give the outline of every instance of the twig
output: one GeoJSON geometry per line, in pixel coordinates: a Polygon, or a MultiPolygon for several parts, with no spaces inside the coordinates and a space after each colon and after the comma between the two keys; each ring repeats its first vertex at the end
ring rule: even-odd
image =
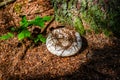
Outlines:
{"type": "Polygon", "coordinates": [[[23,50],[21,55],[20,56],[20,60],[23,60],[26,54],[26,53],[28,50],[33,44],[32,42],[27,46],[26,47],[24,43],[22,43],[23,47],[23,50]]]}
{"type": "Polygon", "coordinates": [[[9,3],[16,1],[17,0],[6,0],[2,2],[0,2],[0,7],[4,6],[9,3]]]}
{"type": "Polygon", "coordinates": [[[47,29],[50,25],[55,19],[54,15],[51,20],[45,27],[41,29],[41,33],[47,32],[46,31],[47,29]]]}
{"type": "Polygon", "coordinates": [[[30,45],[26,46],[25,45],[23,42],[21,42],[23,49],[22,51],[18,52],[14,58],[12,66],[10,71],[8,71],[14,73],[15,69],[15,68],[17,65],[19,61],[24,60],[24,58],[28,49],[31,47],[32,43],[30,45]]]}

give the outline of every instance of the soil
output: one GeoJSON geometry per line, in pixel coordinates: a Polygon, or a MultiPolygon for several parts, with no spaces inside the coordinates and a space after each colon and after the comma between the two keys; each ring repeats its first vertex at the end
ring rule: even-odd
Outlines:
{"type": "MultiPolygon", "coordinates": [[[[38,44],[33,46],[28,46],[32,43],[31,42],[30,40],[25,40],[23,44],[18,40],[17,36],[8,40],[1,40],[0,43],[0,80],[120,80],[120,39],[113,36],[112,37],[108,37],[101,33],[102,34],[94,34],[92,31],[91,33],[87,32],[86,35],[82,36],[83,46],[82,44],[82,49],[76,55],[69,57],[59,57],[52,54],[48,51],[45,44],[41,43],[38,44]]],[[[50,15],[50,16],[54,15],[54,11],[51,4],[50,5],[50,0],[28,0],[30,1],[24,0],[17,0],[14,2],[9,4],[4,6],[5,7],[0,8],[0,35],[4,34],[8,32],[10,27],[14,26],[15,27],[19,26],[19,23],[21,19],[20,16],[22,15],[26,15],[28,19],[32,19],[36,16],[43,16],[50,15]]],[[[52,27],[55,28],[60,25],[56,22],[54,20],[49,26],[46,31],[46,34],[50,32],[48,29],[52,27]]]]}

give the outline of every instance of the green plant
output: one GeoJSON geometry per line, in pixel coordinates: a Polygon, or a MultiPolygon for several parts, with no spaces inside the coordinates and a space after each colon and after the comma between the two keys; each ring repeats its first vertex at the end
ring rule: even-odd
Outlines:
{"type": "Polygon", "coordinates": [[[11,28],[11,32],[10,32],[5,35],[0,36],[0,40],[5,40],[10,38],[14,36],[13,32],[17,32],[18,40],[22,40],[26,38],[28,38],[32,40],[36,43],[40,41],[43,43],[47,42],[46,41],[46,38],[41,34],[35,34],[38,36],[34,37],[30,34],[33,34],[27,29],[34,26],[39,26],[40,29],[44,27],[45,27],[45,22],[50,21],[51,20],[51,16],[45,16],[42,18],[38,16],[34,19],[32,20],[27,20],[26,16],[22,16],[22,20],[20,22],[20,27],[16,28],[11,27],[13,28],[11,28]]]}
{"type": "Polygon", "coordinates": [[[0,36],[0,40],[5,40],[10,38],[14,36],[12,33],[8,32],[7,34],[0,36]]]}
{"type": "Polygon", "coordinates": [[[60,22],[66,25],[67,24],[68,26],[68,24],[76,28],[77,31],[81,34],[85,33],[87,29],[91,29],[91,31],[94,31],[96,33],[103,33],[108,36],[114,35],[119,36],[120,36],[120,23],[117,21],[120,21],[120,0],[51,0],[54,8],[55,15],[55,19],[60,22]],[[89,26],[87,26],[83,24],[87,24],[89,26]]]}

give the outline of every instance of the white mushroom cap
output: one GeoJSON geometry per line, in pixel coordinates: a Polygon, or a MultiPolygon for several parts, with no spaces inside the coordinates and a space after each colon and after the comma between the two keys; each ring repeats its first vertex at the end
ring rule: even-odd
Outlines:
{"type": "Polygon", "coordinates": [[[50,33],[49,33],[47,38],[46,43],[47,48],[51,53],[56,55],[59,56],[70,56],[75,54],[80,50],[82,45],[82,41],[79,33],[74,30],[72,30],[65,28],[59,28],[54,30],[50,33]]]}

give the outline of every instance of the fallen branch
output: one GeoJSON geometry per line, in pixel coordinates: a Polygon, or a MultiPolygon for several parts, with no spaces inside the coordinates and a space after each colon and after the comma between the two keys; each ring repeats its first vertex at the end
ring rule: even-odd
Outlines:
{"type": "Polygon", "coordinates": [[[16,1],[17,0],[6,0],[2,2],[0,2],[0,7],[4,6],[9,3],[16,1]]]}

